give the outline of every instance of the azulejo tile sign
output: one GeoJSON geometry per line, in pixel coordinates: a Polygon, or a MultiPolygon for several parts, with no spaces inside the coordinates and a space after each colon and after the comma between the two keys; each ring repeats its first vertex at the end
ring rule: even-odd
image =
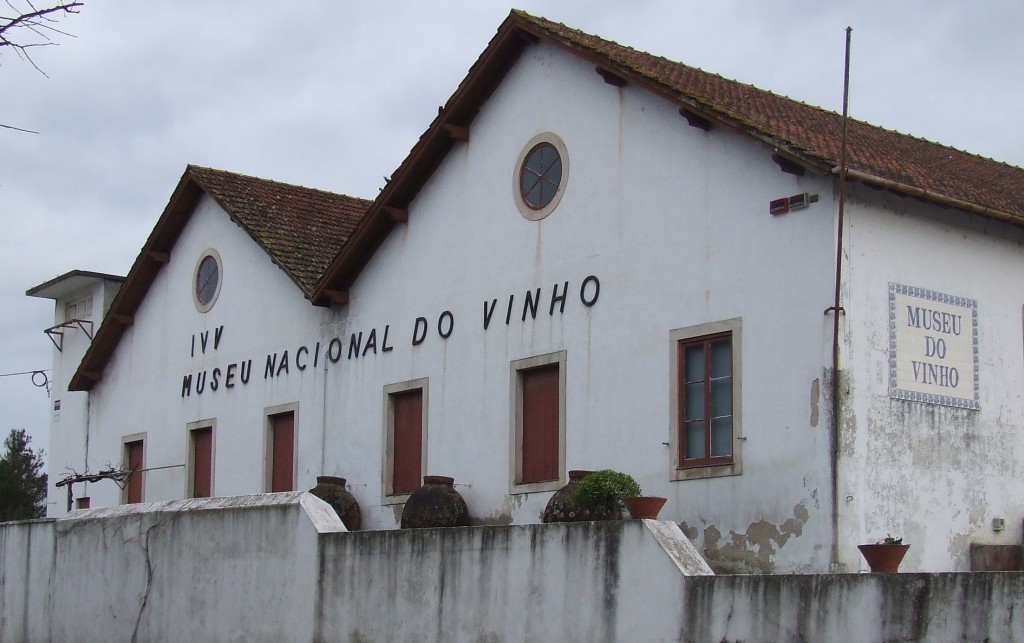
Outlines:
{"type": "Polygon", "coordinates": [[[889,393],[892,398],[976,410],[980,408],[978,401],[978,336],[976,300],[898,284],[889,283],[889,393]]]}

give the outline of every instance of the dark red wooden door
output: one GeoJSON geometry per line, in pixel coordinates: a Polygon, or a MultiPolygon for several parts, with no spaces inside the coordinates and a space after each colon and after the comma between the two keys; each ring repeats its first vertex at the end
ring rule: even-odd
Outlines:
{"type": "Polygon", "coordinates": [[[193,491],[192,496],[198,498],[207,498],[212,496],[212,457],[213,437],[211,428],[205,428],[192,431],[193,445],[193,491]]]}
{"type": "Polygon", "coordinates": [[[294,429],[294,412],[288,412],[271,416],[272,427],[271,492],[293,491],[294,429]]]}
{"type": "Polygon", "coordinates": [[[521,483],[527,483],[559,479],[559,365],[555,364],[548,366],[522,371],[522,452],[521,483]]]}
{"type": "Polygon", "coordinates": [[[126,490],[126,503],[140,503],[143,499],[143,488],[144,448],[144,444],[142,440],[130,442],[125,444],[127,464],[127,468],[132,471],[128,479],[126,490]]]}
{"type": "Polygon", "coordinates": [[[416,389],[392,395],[393,413],[393,469],[392,492],[396,494],[410,493],[418,488],[421,482],[422,454],[422,389],[416,389]]]}

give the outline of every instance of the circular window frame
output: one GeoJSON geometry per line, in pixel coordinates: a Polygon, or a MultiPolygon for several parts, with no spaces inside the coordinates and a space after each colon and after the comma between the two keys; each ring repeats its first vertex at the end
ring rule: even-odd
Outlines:
{"type": "Polygon", "coordinates": [[[513,194],[516,205],[523,217],[532,221],[539,221],[547,217],[558,205],[565,191],[569,176],[569,159],[565,143],[555,133],[545,132],[535,136],[528,141],[519,155],[513,171],[513,194]],[[532,152],[539,146],[548,144],[558,153],[561,163],[561,177],[555,193],[551,200],[541,208],[534,208],[526,202],[522,193],[521,183],[526,161],[532,152]]]}
{"type": "Polygon", "coordinates": [[[212,309],[215,303],[217,302],[224,278],[223,263],[219,254],[215,249],[209,248],[202,252],[195,265],[191,282],[191,290],[194,304],[199,312],[204,313],[212,309]],[[213,293],[208,302],[204,303],[200,300],[198,279],[200,270],[203,263],[208,258],[212,258],[217,267],[217,282],[213,293]]]}

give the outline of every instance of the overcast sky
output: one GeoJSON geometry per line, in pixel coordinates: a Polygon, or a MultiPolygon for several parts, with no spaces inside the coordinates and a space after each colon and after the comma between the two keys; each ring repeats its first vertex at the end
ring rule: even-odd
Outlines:
{"type": "MultiPolygon", "coordinates": [[[[851,116],[1024,167],[1024,130],[1019,126],[1024,58],[1024,4],[1018,0],[748,1],[634,0],[620,3],[565,0],[523,0],[515,5],[487,2],[221,1],[144,2],[87,0],[80,14],[62,19],[59,26],[76,37],[58,37],[59,46],[34,49],[34,59],[47,78],[6,48],[0,48],[0,123],[40,132],[36,135],[0,128],[0,374],[51,368],[52,346],[42,331],[55,322],[52,301],[24,297],[25,290],[74,268],[125,275],[185,168],[194,163],[373,199],[484,48],[512,6],[621,43],[840,112],[845,28],[853,26],[851,116]]],[[[34,446],[48,446],[49,399],[27,376],[0,377],[0,433],[23,427],[35,436],[34,446]]]]}

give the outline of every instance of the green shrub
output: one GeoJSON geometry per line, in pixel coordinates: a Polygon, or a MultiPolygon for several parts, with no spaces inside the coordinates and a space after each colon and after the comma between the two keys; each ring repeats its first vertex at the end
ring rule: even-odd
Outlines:
{"type": "Polygon", "coordinates": [[[592,510],[613,511],[622,509],[622,502],[623,498],[638,496],[641,492],[640,486],[632,476],[609,469],[605,469],[594,472],[579,481],[574,490],[573,497],[577,504],[592,510]]]}

